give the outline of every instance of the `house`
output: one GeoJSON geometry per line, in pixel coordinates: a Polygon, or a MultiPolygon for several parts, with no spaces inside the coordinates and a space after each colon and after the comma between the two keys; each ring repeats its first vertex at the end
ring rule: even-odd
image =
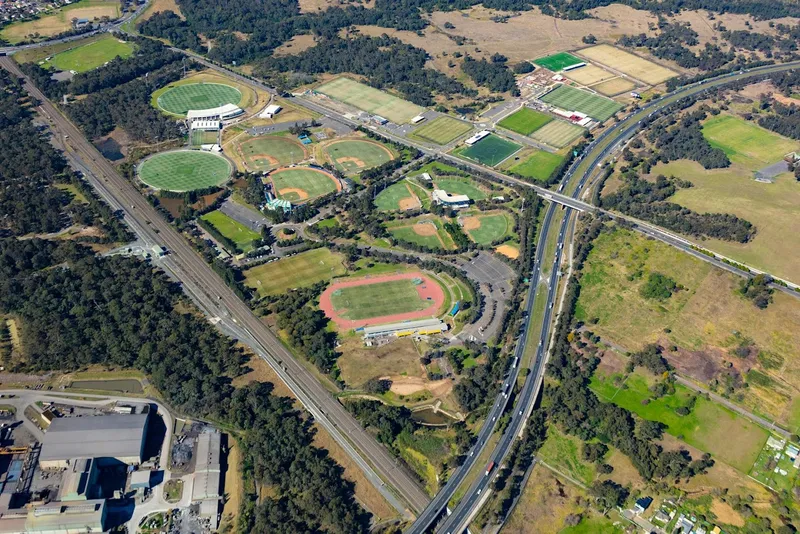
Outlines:
{"type": "Polygon", "coordinates": [[[651,497],[642,497],[635,502],[634,508],[634,512],[640,515],[644,513],[647,509],[652,504],[653,500],[651,497]]]}

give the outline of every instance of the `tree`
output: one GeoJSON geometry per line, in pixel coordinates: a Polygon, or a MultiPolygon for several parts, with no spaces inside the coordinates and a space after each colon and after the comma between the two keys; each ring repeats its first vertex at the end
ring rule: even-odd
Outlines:
{"type": "Polygon", "coordinates": [[[582,42],[586,44],[594,44],[597,42],[597,38],[592,34],[588,34],[588,35],[582,37],[582,42]]]}
{"type": "Polygon", "coordinates": [[[605,508],[613,508],[622,506],[629,495],[629,491],[617,483],[610,480],[595,481],[589,489],[589,494],[597,500],[598,504],[605,508]]]}
{"type": "Polygon", "coordinates": [[[391,380],[385,379],[381,379],[373,378],[365,382],[362,388],[365,392],[372,394],[382,394],[388,392],[392,384],[391,380]]]}

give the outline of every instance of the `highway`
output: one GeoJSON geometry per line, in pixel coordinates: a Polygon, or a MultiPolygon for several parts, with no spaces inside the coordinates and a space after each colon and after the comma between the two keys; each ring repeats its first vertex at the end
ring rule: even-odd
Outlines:
{"type": "MultiPolygon", "coordinates": [[[[424,510],[411,532],[424,532],[442,511],[468,470],[465,466],[479,456],[495,427],[497,416],[505,411],[507,399],[499,397],[479,434],[477,444],[465,465],[457,470],[429,508],[425,508],[428,498],[409,474],[379,445],[358,424],[300,363],[295,361],[285,348],[194,252],[181,236],[154,211],[133,186],[117,174],[115,170],[74,127],[62,118],[51,104],[47,103],[49,113],[63,123],[56,126],[59,131],[71,131],[73,145],[80,140],[75,150],[94,167],[109,185],[112,197],[120,199],[128,221],[134,220],[153,242],[165,245],[173,253],[163,262],[183,281],[188,292],[213,316],[221,317],[222,326],[246,341],[270,363],[320,422],[350,453],[355,446],[370,465],[365,465],[360,456],[356,460],[379,489],[386,495],[383,479],[391,484],[413,511],[424,510]]],[[[734,73],[683,88],[648,104],[599,136],[571,166],[557,191],[552,191],[502,174],[494,170],[378,129],[378,133],[397,142],[416,147],[423,152],[471,168],[500,182],[532,188],[542,197],[570,208],[561,226],[555,263],[560,261],[564,240],[564,233],[572,210],[599,212],[596,207],[578,198],[586,182],[598,169],[597,165],[622,146],[638,129],[642,119],[677,100],[736,80],[799,67],[799,62],[756,68],[744,73],[734,73]],[[572,194],[565,194],[576,174],[583,176],[572,194]]],[[[517,414],[527,415],[535,400],[543,369],[556,284],[551,282],[541,346],[537,351],[536,360],[520,394],[509,429],[491,456],[502,459],[510,448],[516,433],[511,428],[521,428],[525,418],[517,414]]],[[[305,98],[289,97],[293,102],[353,127],[362,125],[305,98]]],[[[691,249],[691,244],[677,242],[673,235],[651,226],[647,231],[653,237],[688,251],[708,262],[714,259],[691,249]]],[[[273,93],[270,87],[190,54],[203,64],[273,93]]],[[[478,483],[462,500],[466,508],[473,507],[483,489],[478,483]]],[[[555,206],[551,206],[545,217],[540,243],[545,243],[555,206]]],[[[530,324],[526,325],[516,352],[524,351],[530,324]]],[[[453,521],[462,520],[472,514],[471,513],[453,513],[453,521]]],[[[541,266],[537,257],[536,269],[531,276],[532,280],[538,280],[541,266]]],[[[537,284],[531,283],[529,305],[534,301],[537,284]]],[[[4,67],[21,75],[12,63],[4,58],[4,67]]],[[[28,85],[30,92],[46,103],[42,94],[28,85]]],[[[729,270],[741,271],[717,260],[729,270]]],[[[515,381],[518,365],[512,374],[515,381]]],[[[616,213],[609,216],[625,218],[616,213]]],[[[642,232],[643,226],[635,225],[642,232]]]]}
{"type": "MultiPolygon", "coordinates": [[[[534,363],[519,395],[519,399],[511,414],[511,420],[490,457],[495,466],[492,472],[479,477],[472,485],[453,511],[439,526],[439,531],[451,534],[463,532],[486,498],[489,485],[511,448],[532,410],[540,387],[546,360],[552,313],[557,293],[558,273],[566,232],[573,209],[596,212],[601,211],[589,204],[568,202],[564,200],[577,201],[604,161],[622,147],[638,131],[642,119],[681,99],[737,79],[799,67],[800,61],[788,64],[764,67],[733,76],[728,75],[684,88],[663,97],[645,106],[602,134],[587,147],[583,154],[576,159],[565,174],[556,193],[548,191],[540,193],[546,198],[565,205],[567,210],[559,229],[553,268],[550,276],[547,303],[534,363]],[[560,192],[571,189],[572,193],[566,196],[560,192]],[[577,183],[572,183],[575,176],[581,176],[577,183]]],[[[407,532],[417,534],[427,532],[455,493],[459,485],[480,455],[496,425],[496,419],[504,412],[506,401],[500,394],[480,432],[478,441],[466,462],[452,475],[447,484],[435,497],[407,532]]],[[[542,254],[551,228],[551,220],[556,208],[555,204],[550,205],[542,225],[527,303],[528,321],[515,349],[515,356],[523,354],[532,317],[531,311],[541,271],[542,254]]],[[[634,224],[636,229],[705,260],[713,259],[692,249],[688,242],[651,225],[634,224]]],[[[743,274],[737,269],[716,259],[720,266],[738,274],[743,274]]],[[[517,365],[510,374],[515,381],[519,370],[517,365]]],[[[517,181],[501,174],[500,179],[505,182],[517,181]]],[[[617,214],[603,212],[617,218],[625,218],[617,214]]],[[[487,173],[487,169],[480,166],[480,172],[487,173]]],[[[521,181],[520,185],[531,186],[521,181]]]]}
{"type": "Polygon", "coordinates": [[[217,325],[248,345],[270,365],[315,418],[359,465],[367,477],[395,508],[417,511],[424,509],[430,499],[416,480],[387,450],[374,439],[288,350],[236,295],[195,251],[192,247],[147,201],[96,149],[73,124],[64,118],[51,102],[25,77],[9,57],[0,57],[0,66],[24,79],[26,90],[41,102],[41,107],[51,121],[51,128],[66,144],[70,155],[77,158],[90,169],[96,179],[90,181],[103,197],[114,199],[113,206],[121,206],[125,219],[143,241],[165,247],[170,253],[157,262],[181,281],[184,289],[211,318],[216,318],[217,325]]]}

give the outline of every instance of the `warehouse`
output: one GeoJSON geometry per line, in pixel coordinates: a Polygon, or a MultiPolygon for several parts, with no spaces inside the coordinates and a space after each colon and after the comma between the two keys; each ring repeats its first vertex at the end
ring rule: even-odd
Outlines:
{"type": "Polygon", "coordinates": [[[217,432],[205,432],[198,436],[196,452],[196,462],[192,492],[192,502],[198,505],[198,511],[199,515],[210,519],[212,528],[217,527],[219,507],[222,495],[221,488],[221,465],[220,461],[221,449],[221,434],[217,432]]]}
{"type": "Polygon", "coordinates": [[[53,421],[45,435],[39,459],[41,469],[64,469],[70,466],[70,460],[91,458],[98,459],[101,464],[115,461],[127,464],[141,464],[148,421],[148,414],[128,415],[114,415],[60,418],[53,421]]]}

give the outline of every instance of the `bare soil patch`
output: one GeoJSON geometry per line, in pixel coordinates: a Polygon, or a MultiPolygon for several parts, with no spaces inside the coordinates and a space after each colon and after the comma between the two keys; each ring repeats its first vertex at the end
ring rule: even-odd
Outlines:
{"type": "Polygon", "coordinates": [[[420,205],[419,199],[415,197],[407,197],[399,200],[399,208],[402,210],[408,210],[418,208],[420,205]]]}
{"type": "Polygon", "coordinates": [[[176,0],[153,0],[152,3],[142,16],[140,20],[147,20],[157,13],[162,12],[171,11],[179,16],[182,20],[186,20],[177,4],[176,0]]]}
{"type": "Polygon", "coordinates": [[[425,374],[424,369],[419,361],[420,354],[411,338],[400,338],[380,347],[365,347],[360,336],[343,336],[340,350],[342,354],[337,361],[343,379],[349,386],[359,387],[369,379],[390,375],[424,378],[425,374]]]}
{"type": "Polygon", "coordinates": [[[743,527],[745,523],[744,518],[728,504],[718,499],[714,499],[710,508],[710,511],[715,514],[719,522],[737,527],[743,527]]]}
{"type": "Polygon", "coordinates": [[[274,370],[261,358],[255,355],[252,355],[246,366],[251,370],[247,373],[239,376],[233,379],[232,384],[235,387],[241,387],[253,382],[266,382],[271,383],[274,387],[272,393],[277,396],[288,397],[294,397],[291,391],[280,378],[274,370]]]}
{"type": "Polygon", "coordinates": [[[419,222],[412,226],[413,230],[417,235],[424,236],[433,236],[437,234],[437,229],[435,225],[430,223],[424,222],[419,222]]]}
{"type": "Polygon", "coordinates": [[[439,397],[446,396],[452,389],[453,381],[446,379],[435,381],[430,381],[426,378],[422,378],[402,376],[389,376],[388,378],[393,382],[390,391],[398,395],[411,395],[426,390],[431,392],[434,396],[439,397]]]}
{"type": "Polygon", "coordinates": [[[512,246],[508,245],[499,245],[495,250],[499,253],[503,255],[512,259],[517,259],[520,253],[518,249],[512,246]]]}
{"type": "Polygon", "coordinates": [[[293,37],[274,50],[274,56],[283,56],[299,54],[308,49],[316,45],[316,40],[314,36],[310,34],[304,34],[293,37]]]}
{"type": "Polygon", "coordinates": [[[358,168],[363,168],[367,165],[363,161],[356,157],[343,157],[338,159],[337,157],[336,162],[343,164],[344,163],[354,163],[358,168]]]}
{"type": "Polygon", "coordinates": [[[285,195],[291,193],[295,193],[299,196],[301,200],[307,199],[309,195],[305,190],[297,188],[286,188],[279,190],[279,195],[285,195]]]}
{"type": "Polygon", "coordinates": [[[470,216],[462,219],[462,225],[463,229],[467,231],[476,229],[480,228],[481,224],[480,219],[474,216],[470,216]]]}

